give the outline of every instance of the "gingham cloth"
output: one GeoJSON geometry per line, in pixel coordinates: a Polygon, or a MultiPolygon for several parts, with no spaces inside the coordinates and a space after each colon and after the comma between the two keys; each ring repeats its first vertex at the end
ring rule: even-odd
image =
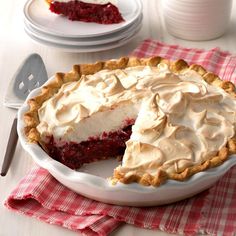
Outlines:
{"type": "MultiPolygon", "coordinates": [[[[167,232],[188,235],[194,235],[200,233],[215,235],[231,236],[236,235],[236,168],[231,168],[221,180],[210,189],[191,198],[177,203],[165,206],[147,208],[128,207],[116,206],[94,201],[79,195],[66,188],[58,182],[45,170],[36,166],[21,181],[5,202],[5,206],[10,209],[52,224],[59,225],[72,230],[81,232],[86,235],[107,235],[122,224],[125,223],[148,229],[160,229],[167,232]]],[[[227,52],[223,52],[217,48],[207,51],[196,49],[188,49],[174,45],[168,45],[152,40],[146,40],[134,51],[133,55],[140,57],[145,57],[157,55],[170,59],[184,58],[189,64],[196,63],[201,64],[208,70],[218,74],[221,78],[235,82],[236,78],[235,70],[236,62],[236,57],[227,52]]]]}

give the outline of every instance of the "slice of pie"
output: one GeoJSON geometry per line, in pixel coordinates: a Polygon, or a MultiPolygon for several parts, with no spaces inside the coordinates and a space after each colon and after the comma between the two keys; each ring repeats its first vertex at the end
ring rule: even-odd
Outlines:
{"type": "Polygon", "coordinates": [[[117,0],[61,0],[45,0],[49,3],[49,8],[52,12],[57,14],[66,16],[70,20],[75,21],[92,22],[102,24],[111,24],[120,23],[124,20],[117,6],[117,0]]]}
{"type": "Polygon", "coordinates": [[[125,58],[92,64],[74,66],[72,71],[66,74],[58,73],[53,81],[42,88],[42,93],[29,101],[30,110],[24,115],[26,126],[25,131],[29,142],[38,142],[51,157],[73,169],[78,169],[82,164],[119,156],[122,160],[121,164],[115,169],[112,178],[113,183],[119,181],[123,183],[137,182],[144,185],[158,186],[167,179],[184,180],[195,173],[221,164],[231,154],[236,153],[236,141],[235,137],[236,121],[236,97],[234,85],[230,82],[222,81],[215,75],[207,71],[199,65],[188,66],[184,60],[173,62],[157,57],[147,59],[125,58]]]}

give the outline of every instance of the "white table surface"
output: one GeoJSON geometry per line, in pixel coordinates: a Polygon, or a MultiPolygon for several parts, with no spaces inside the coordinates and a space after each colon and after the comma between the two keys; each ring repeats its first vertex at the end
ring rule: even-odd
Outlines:
{"type": "MultiPolygon", "coordinates": [[[[0,12],[0,72],[1,76],[0,81],[0,148],[1,152],[0,159],[0,164],[2,163],[12,122],[17,111],[4,107],[2,103],[8,83],[23,60],[27,55],[33,52],[39,53],[42,57],[45,63],[48,74],[50,76],[59,71],[66,71],[70,70],[73,64],[92,62],[99,60],[114,58],[129,54],[143,39],[150,38],[156,39],[171,44],[177,44],[188,47],[193,47],[209,49],[215,47],[220,47],[221,49],[236,53],[236,1],[234,1],[230,26],[229,29],[225,35],[215,40],[198,42],[181,40],[169,35],[164,26],[160,4],[160,0],[143,0],[144,12],[144,17],[142,29],[134,40],[122,47],[108,51],[93,53],[67,53],[34,43],[24,32],[23,27],[23,23],[22,6],[26,0],[8,0],[1,1],[0,12]]],[[[18,142],[13,162],[6,177],[0,177],[0,236],[48,236],[46,235],[68,236],[79,235],[75,233],[57,226],[47,224],[31,218],[7,210],[3,205],[4,201],[17,184],[22,177],[29,171],[33,164],[33,162],[28,154],[24,151],[18,142]]],[[[170,235],[156,230],[145,230],[128,225],[124,225],[111,234],[115,236],[128,235],[133,235],[138,236],[145,235],[149,236],[154,235],[170,235]]]]}

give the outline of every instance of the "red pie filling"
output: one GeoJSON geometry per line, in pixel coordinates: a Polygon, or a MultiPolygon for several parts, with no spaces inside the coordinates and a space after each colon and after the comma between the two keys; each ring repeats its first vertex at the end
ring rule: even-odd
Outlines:
{"type": "Polygon", "coordinates": [[[64,2],[59,2],[55,1],[50,4],[50,10],[55,13],[57,14],[61,14],[67,17],[69,20],[76,21],[93,22],[103,24],[108,24],[119,23],[123,21],[124,21],[117,7],[110,3],[102,5],[100,4],[96,4],[86,3],[75,0],[76,1],[64,2]]]}
{"type": "Polygon", "coordinates": [[[50,138],[50,141],[46,144],[46,148],[49,155],[56,160],[60,162],[73,169],[79,168],[82,164],[87,163],[93,162],[99,160],[106,159],[110,157],[114,157],[116,156],[123,155],[126,147],[125,142],[130,138],[131,132],[131,125],[129,125],[124,128],[118,131],[109,132],[109,133],[104,132],[101,136],[97,137],[92,137],[87,140],[89,141],[84,141],[80,143],[68,142],[62,145],[57,145],[52,135],[50,138]]]}

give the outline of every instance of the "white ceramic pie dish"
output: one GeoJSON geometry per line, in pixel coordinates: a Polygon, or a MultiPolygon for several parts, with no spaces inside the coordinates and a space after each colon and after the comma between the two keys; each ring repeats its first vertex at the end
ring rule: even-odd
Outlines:
{"type": "MultiPolygon", "coordinates": [[[[120,184],[112,185],[106,177],[111,176],[114,168],[118,164],[115,159],[111,160],[102,161],[86,165],[77,171],[73,170],[51,158],[40,146],[36,144],[28,143],[24,131],[24,126],[23,115],[28,109],[27,103],[25,102],[18,112],[18,124],[17,129],[20,141],[23,147],[32,157],[35,162],[40,166],[46,169],[60,182],[67,187],[76,192],[92,199],[107,203],[132,206],[150,206],[167,204],[181,200],[192,196],[210,187],[216,183],[232,166],[236,165],[236,155],[232,155],[229,159],[219,166],[196,174],[189,179],[182,182],[171,180],[169,180],[159,187],[146,187],[136,183],[128,184],[120,184]]],[[[40,87],[30,93],[27,99],[35,96],[40,92],[40,87]]]]}

